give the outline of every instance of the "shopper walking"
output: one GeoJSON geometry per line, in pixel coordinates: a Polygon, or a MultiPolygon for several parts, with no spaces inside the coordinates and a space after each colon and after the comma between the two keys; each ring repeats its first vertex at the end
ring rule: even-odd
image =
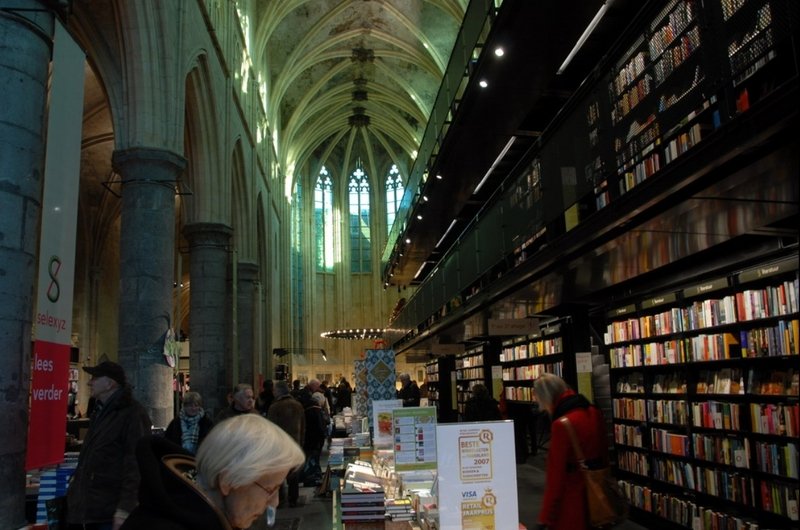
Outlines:
{"type": "Polygon", "coordinates": [[[544,374],[534,381],[535,398],[543,409],[549,413],[551,420],[551,437],[546,467],[546,487],[539,518],[539,528],[572,530],[589,529],[585,484],[569,433],[559,419],[563,417],[567,418],[579,439],[587,465],[606,465],[608,460],[608,443],[601,411],[584,397],[573,390],[558,376],[551,374],[544,374]]]}
{"type": "Polygon", "coordinates": [[[213,426],[212,420],[207,417],[202,406],[202,398],[198,392],[189,391],[184,393],[181,409],[177,417],[172,420],[165,431],[165,437],[182,447],[191,454],[195,454],[200,443],[206,436],[213,426]]]}
{"type": "Polygon", "coordinates": [[[419,406],[421,397],[420,390],[416,382],[412,380],[408,373],[404,373],[399,376],[402,385],[397,394],[397,398],[402,400],[403,407],[415,407],[419,406]]]}
{"type": "Polygon", "coordinates": [[[146,410],[134,399],[123,368],[115,362],[105,361],[96,366],[82,368],[92,376],[89,382],[90,394],[96,400],[87,434],[83,442],[78,462],[67,492],[67,518],[70,529],[95,530],[117,530],[136,506],[140,477],[135,455],[136,444],[140,438],[150,432],[151,422],[146,410]]]}
{"type": "MultiPolygon", "coordinates": [[[[305,437],[305,412],[302,405],[290,395],[290,390],[287,381],[277,381],[274,386],[274,394],[275,398],[267,413],[267,418],[280,427],[302,447],[305,437]]],[[[289,473],[286,479],[288,494],[284,494],[282,487],[280,498],[282,504],[284,499],[288,496],[288,502],[291,507],[297,506],[299,498],[299,471],[289,473]]]]}

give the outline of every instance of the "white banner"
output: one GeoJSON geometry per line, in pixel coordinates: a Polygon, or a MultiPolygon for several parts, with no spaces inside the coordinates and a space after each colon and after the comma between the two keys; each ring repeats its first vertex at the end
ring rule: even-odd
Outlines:
{"type": "Polygon", "coordinates": [[[83,108],[84,71],[85,55],[61,24],[56,20],[53,50],[52,73],[48,119],[39,262],[37,307],[34,322],[36,339],[58,344],[71,345],[72,315],[76,246],[76,235],[83,108]]]}

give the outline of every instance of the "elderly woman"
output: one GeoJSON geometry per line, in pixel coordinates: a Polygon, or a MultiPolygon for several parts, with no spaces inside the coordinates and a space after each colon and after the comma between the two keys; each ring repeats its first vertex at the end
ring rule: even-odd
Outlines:
{"type": "Polygon", "coordinates": [[[181,446],[191,454],[195,454],[199,445],[211,430],[213,423],[206,415],[202,406],[202,399],[199,393],[190,391],[185,393],[182,401],[183,405],[178,416],[171,421],[166,430],[165,434],[166,438],[181,446]]]}
{"type": "Polygon", "coordinates": [[[136,447],[142,481],[140,492],[139,505],[130,515],[123,526],[122,530],[177,530],[184,529],[225,530],[250,528],[267,510],[268,525],[273,521],[278,500],[278,490],[288,474],[304,463],[304,454],[298,444],[278,426],[257,414],[244,414],[222,421],[214,427],[199,448],[196,459],[165,438],[150,436],[143,438],[136,447]]]}
{"type": "Polygon", "coordinates": [[[608,462],[608,443],[601,411],[584,397],[573,390],[558,376],[551,374],[543,374],[534,381],[534,395],[541,407],[549,413],[552,422],[551,433],[546,469],[546,486],[539,517],[539,528],[573,530],[588,529],[588,507],[586,501],[585,484],[569,434],[559,419],[563,417],[567,418],[577,436],[587,464],[608,462]]]}

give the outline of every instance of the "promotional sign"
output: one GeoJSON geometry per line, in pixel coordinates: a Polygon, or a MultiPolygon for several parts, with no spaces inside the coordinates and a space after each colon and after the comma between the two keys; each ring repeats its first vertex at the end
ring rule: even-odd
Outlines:
{"type": "Polygon", "coordinates": [[[591,352],[576,352],[575,356],[576,360],[577,381],[578,385],[577,391],[586,397],[589,401],[593,400],[592,374],[593,370],[591,356],[591,352]]]}
{"type": "Polygon", "coordinates": [[[392,445],[393,441],[393,410],[402,408],[402,400],[398,399],[390,400],[373,400],[372,404],[373,406],[372,412],[373,416],[372,423],[374,427],[373,445],[377,447],[382,446],[388,447],[392,445]]]}
{"type": "Polygon", "coordinates": [[[449,424],[440,425],[436,427],[440,530],[481,530],[516,529],[519,525],[513,421],[492,422],[449,424]]]}
{"type": "Polygon", "coordinates": [[[45,163],[36,312],[33,319],[35,340],[33,351],[28,442],[25,468],[31,469],[63,462],[68,390],[69,357],[71,345],[73,290],[75,272],[76,232],[79,178],[81,130],[83,111],[84,54],[60,23],[56,20],[53,49],[45,163]]]}
{"type": "Polygon", "coordinates": [[[417,470],[436,469],[437,465],[436,418],[436,407],[406,407],[393,410],[395,470],[399,472],[417,470]]]}

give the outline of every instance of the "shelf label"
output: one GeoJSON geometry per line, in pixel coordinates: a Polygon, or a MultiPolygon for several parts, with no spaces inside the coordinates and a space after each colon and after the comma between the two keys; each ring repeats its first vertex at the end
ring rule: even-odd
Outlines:
{"type": "Polygon", "coordinates": [[[642,301],[642,309],[648,309],[656,307],[667,304],[671,304],[677,301],[677,297],[675,293],[670,293],[662,295],[656,296],[642,301]]]}
{"type": "Polygon", "coordinates": [[[608,317],[612,319],[622,316],[630,314],[635,313],[637,307],[633,304],[624,306],[611,311],[608,313],[608,317]]]}
{"type": "Polygon", "coordinates": [[[488,319],[488,334],[491,336],[516,335],[525,335],[537,332],[539,328],[539,319],[533,318],[527,318],[523,319],[488,319]]]}
{"type": "Polygon", "coordinates": [[[738,276],[739,282],[744,283],[754,281],[759,279],[773,276],[799,269],[798,268],[798,262],[796,258],[790,258],[767,265],[765,265],[742,271],[738,276]]]}
{"type": "Polygon", "coordinates": [[[707,294],[713,292],[725,289],[730,286],[729,285],[727,278],[721,278],[713,280],[688,287],[683,290],[684,297],[690,298],[707,294]]]}

